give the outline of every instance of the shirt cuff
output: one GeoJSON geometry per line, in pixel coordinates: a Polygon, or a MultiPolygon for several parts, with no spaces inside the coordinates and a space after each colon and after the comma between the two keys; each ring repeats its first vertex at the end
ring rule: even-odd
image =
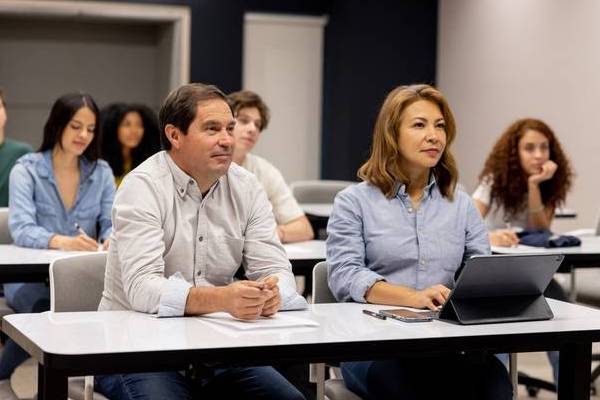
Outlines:
{"type": "Polygon", "coordinates": [[[282,297],[282,302],[281,309],[282,311],[299,310],[308,309],[308,303],[304,297],[296,293],[292,294],[294,295],[288,297],[284,299],[282,297]]]}
{"type": "Polygon", "coordinates": [[[48,249],[50,248],[49,243],[50,239],[56,234],[43,230],[45,231],[38,233],[36,231],[36,236],[31,239],[33,243],[32,247],[42,249],[48,249]]]}
{"type": "Polygon", "coordinates": [[[112,230],[113,229],[109,228],[100,234],[99,238],[99,242],[103,243],[105,241],[110,238],[110,237],[112,230]]]}
{"type": "Polygon", "coordinates": [[[365,297],[366,292],[378,281],[383,281],[386,279],[384,277],[369,270],[370,271],[364,271],[361,275],[363,276],[357,276],[353,277],[353,282],[350,287],[350,295],[354,301],[364,303],[368,302],[365,297]]]}
{"type": "Polygon", "coordinates": [[[159,303],[158,313],[158,317],[170,317],[183,316],[185,312],[185,307],[189,291],[192,285],[184,279],[182,273],[178,272],[170,276],[165,285],[164,291],[162,292],[159,303]]]}

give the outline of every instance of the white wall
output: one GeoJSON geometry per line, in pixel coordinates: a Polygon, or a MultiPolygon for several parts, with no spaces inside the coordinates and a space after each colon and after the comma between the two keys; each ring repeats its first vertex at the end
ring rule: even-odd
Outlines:
{"type": "Polygon", "coordinates": [[[567,207],[578,211],[578,219],[574,221],[558,221],[553,228],[562,230],[595,225],[595,219],[600,207],[598,181],[600,162],[600,54],[598,50],[600,2],[595,0],[440,0],[437,79],[439,87],[448,98],[457,119],[458,135],[454,150],[458,159],[462,182],[469,190],[473,190],[484,161],[494,142],[509,123],[518,118],[531,116],[545,120],[554,130],[571,160],[577,175],[574,187],[567,199],[567,207]]]}
{"type": "Polygon", "coordinates": [[[323,48],[323,31],[326,20],[322,17],[314,17],[260,14],[246,14],[244,27],[243,76],[243,87],[258,93],[269,106],[272,116],[269,126],[262,134],[259,142],[253,152],[266,158],[280,169],[288,183],[304,179],[318,179],[320,175],[323,48]]]}

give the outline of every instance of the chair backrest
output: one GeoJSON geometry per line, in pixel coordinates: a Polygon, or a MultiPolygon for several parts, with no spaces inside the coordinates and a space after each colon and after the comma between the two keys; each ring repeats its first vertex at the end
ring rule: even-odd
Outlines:
{"type": "Polygon", "coordinates": [[[87,311],[96,311],[102,296],[104,285],[104,277],[107,252],[99,252],[74,255],[54,260],[50,266],[50,279],[51,311],[58,312],[87,311]]]}
{"type": "Polygon", "coordinates": [[[317,263],[313,269],[312,294],[312,303],[318,304],[319,303],[336,303],[337,301],[330,289],[328,285],[327,263],[324,261],[317,263]]]}
{"type": "Polygon", "coordinates": [[[326,180],[311,180],[307,181],[297,181],[290,184],[291,191],[296,200],[300,203],[333,203],[336,195],[340,191],[344,189],[348,186],[357,183],[350,181],[326,180]]]}
{"type": "Polygon", "coordinates": [[[10,234],[8,222],[9,212],[9,208],[3,206],[0,210],[0,244],[10,244],[14,242],[10,234]]]}

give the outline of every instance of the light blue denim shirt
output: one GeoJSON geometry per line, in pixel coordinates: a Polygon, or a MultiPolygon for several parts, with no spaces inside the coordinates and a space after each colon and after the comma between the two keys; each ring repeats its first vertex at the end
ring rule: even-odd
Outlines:
{"type": "Polygon", "coordinates": [[[365,293],[377,281],[385,280],[390,283],[422,290],[436,284],[442,284],[452,288],[456,271],[471,256],[477,254],[490,254],[487,231],[478,211],[467,194],[457,189],[453,202],[443,197],[433,179],[425,190],[424,196],[418,209],[414,209],[404,185],[397,184],[396,195],[389,199],[377,187],[365,182],[347,188],[336,196],[332,213],[328,221],[327,256],[329,286],[338,301],[366,302],[365,293]]]}
{"type": "Polygon", "coordinates": [[[105,161],[90,162],[80,156],[80,183],[75,202],[70,210],[66,210],[60,197],[52,166],[51,151],[27,154],[19,159],[11,171],[9,181],[9,227],[15,244],[26,247],[37,248],[48,248],[48,243],[51,237],[56,234],[74,236],[79,234],[75,226],[77,222],[88,236],[102,241],[108,238],[111,232],[111,210],[115,192],[115,185],[112,170],[105,161]]]}

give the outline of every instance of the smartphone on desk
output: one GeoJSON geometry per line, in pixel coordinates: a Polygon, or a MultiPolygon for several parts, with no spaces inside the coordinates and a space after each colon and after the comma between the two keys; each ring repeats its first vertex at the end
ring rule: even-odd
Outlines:
{"type": "Polygon", "coordinates": [[[396,319],[405,322],[426,322],[431,321],[437,317],[438,312],[427,311],[421,312],[417,312],[409,310],[403,309],[385,309],[378,312],[386,317],[396,319]]]}

